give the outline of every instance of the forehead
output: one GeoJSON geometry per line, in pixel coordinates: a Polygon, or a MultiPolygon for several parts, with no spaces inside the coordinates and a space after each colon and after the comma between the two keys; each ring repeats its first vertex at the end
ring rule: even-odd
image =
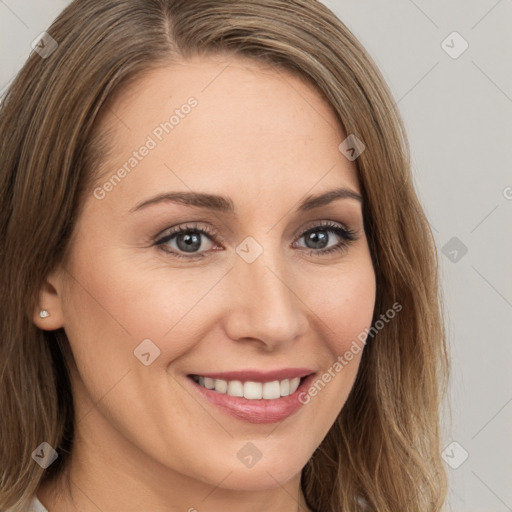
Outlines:
{"type": "Polygon", "coordinates": [[[343,184],[358,190],[358,183],[355,165],[344,157],[338,148],[345,136],[332,108],[319,92],[303,78],[269,66],[263,66],[250,60],[221,56],[195,57],[195,58],[148,71],[118,95],[106,111],[100,127],[109,137],[110,152],[102,173],[103,182],[123,165],[129,172],[119,189],[150,193],[155,190],[155,179],[179,189],[192,188],[212,191],[226,186],[259,192],[277,186],[292,190],[294,186],[310,188],[321,179],[326,186],[343,184]],[[144,146],[152,148],[139,161],[133,153],[144,146]],[[125,165],[131,158],[134,170],[125,165]]]}

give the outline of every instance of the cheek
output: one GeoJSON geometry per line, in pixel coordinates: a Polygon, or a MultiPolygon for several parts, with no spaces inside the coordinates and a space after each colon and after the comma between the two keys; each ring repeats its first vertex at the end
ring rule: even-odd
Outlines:
{"type": "Polygon", "coordinates": [[[369,257],[358,260],[351,265],[336,269],[323,269],[304,282],[300,292],[303,300],[314,314],[310,315],[311,320],[317,322],[313,329],[322,334],[322,338],[328,347],[332,357],[342,354],[349,348],[353,340],[370,327],[374,310],[376,294],[376,285],[373,267],[369,257]]]}
{"type": "Polygon", "coordinates": [[[325,426],[317,432],[317,443],[321,442],[343,407],[355,381],[364,348],[365,335],[371,324],[375,303],[376,286],[374,270],[368,253],[368,258],[363,256],[351,265],[347,264],[344,268],[317,273],[315,280],[316,286],[312,288],[311,283],[303,283],[309,287],[302,291],[303,297],[307,297],[307,304],[314,313],[309,316],[317,323],[311,328],[321,335],[318,347],[318,353],[322,353],[324,366],[301,399],[304,405],[314,411],[312,415],[318,419],[318,425],[325,426]]]}
{"type": "Polygon", "coordinates": [[[164,369],[170,363],[188,352],[204,337],[218,306],[213,288],[227,271],[223,268],[168,268],[162,260],[143,258],[118,250],[111,250],[90,239],[88,245],[78,246],[69,265],[69,284],[63,303],[65,322],[64,327],[71,345],[80,374],[97,390],[90,390],[93,395],[100,394],[130,367],[141,373],[149,368],[136,359],[144,346],[144,354],[149,348],[153,376],[157,375],[158,368],[164,369]],[[101,254],[101,258],[93,258],[93,254],[101,254]]]}

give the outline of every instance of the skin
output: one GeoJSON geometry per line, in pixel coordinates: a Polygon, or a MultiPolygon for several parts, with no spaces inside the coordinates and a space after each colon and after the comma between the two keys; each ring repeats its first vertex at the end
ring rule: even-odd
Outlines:
{"type": "MultiPolygon", "coordinates": [[[[311,85],[293,75],[244,60],[220,57],[199,57],[150,72],[121,93],[101,121],[112,148],[96,186],[101,186],[146,140],[148,134],[193,95],[199,104],[101,200],[90,193],[77,223],[68,260],[47,277],[33,321],[42,329],[65,328],[76,363],[71,370],[76,412],[75,442],[68,472],[58,481],[41,486],[37,495],[50,512],[111,510],[136,511],[285,511],[308,510],[300,491],[300,472],[328,432],[347,399],[358,370],[362,351],[311,401],[281,423],[257,425],[234,418],[187,391],[186,374],[251,368],[264,370],[304,366],[322,375],[371,322],[375,299],[375,276],[364,230],[361,202],[347,197],[299,214],[295,209],[304,196],[342,187],[361,193],[356,168],[337,148],[346,137],[329,105],[311,85]],[[215,230],[219,238],[200,235],[203,259],[178,258],[154,244],[168,228],[192,223],[215,230]],[[138,203],[164,192],[192,190],[230,196],[238,216],[165,201],[130,213],[138,203]],[[354,229],[357,239],[340,251],[323,255],[306,244],[305,231],[327,221],[354,229]],[[134,355],[134,349],[148,337],[160,350],[160,356],[146,367],[134,355]],[[264,249],[261,255],[249,265],[235,249],[249,235],[264,249]],[[235,454],[250,440],[263,456],[251,469],[244,466],[235,454]],[[46,307],[52,316],[40,320],[38,311],[46,307]]],[[[187,256],[175,238],[165,247],[187,256]]],[[[344,240],[327,230],[329,248],[344,240]]]]}

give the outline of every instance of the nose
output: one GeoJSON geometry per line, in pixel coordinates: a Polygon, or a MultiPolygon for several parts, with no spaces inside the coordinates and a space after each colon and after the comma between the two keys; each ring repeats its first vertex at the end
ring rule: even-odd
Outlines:
{"type": "Polygon", "coordinates": [[[293,290],[293,278],[290,267],[286,268],[283,258],[269,257],[269,251],[264,251],[254,262],[248,263],[242,259],[237,260],[229,278],[231,287],[229,303],[226,304],[227,316],[225,323],[226,333],[232,340],[257,344],[266,351],[273,351],[284,348],[292,344],[306,331],[307,319],[305,312],[307,308],[304,303],[293,290]]]}

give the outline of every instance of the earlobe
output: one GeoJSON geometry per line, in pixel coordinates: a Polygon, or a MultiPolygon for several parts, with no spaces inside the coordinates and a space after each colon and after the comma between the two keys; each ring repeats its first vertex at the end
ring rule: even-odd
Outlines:
{"type": "Polygon", "coordinates": [[[53,273],[46,278],[39,292],[39,299],[32,314],[33,321],[36,326],[44,330],[55,330],[63,327],[62,296],[61,278],[57,273],[53,273]]]}

